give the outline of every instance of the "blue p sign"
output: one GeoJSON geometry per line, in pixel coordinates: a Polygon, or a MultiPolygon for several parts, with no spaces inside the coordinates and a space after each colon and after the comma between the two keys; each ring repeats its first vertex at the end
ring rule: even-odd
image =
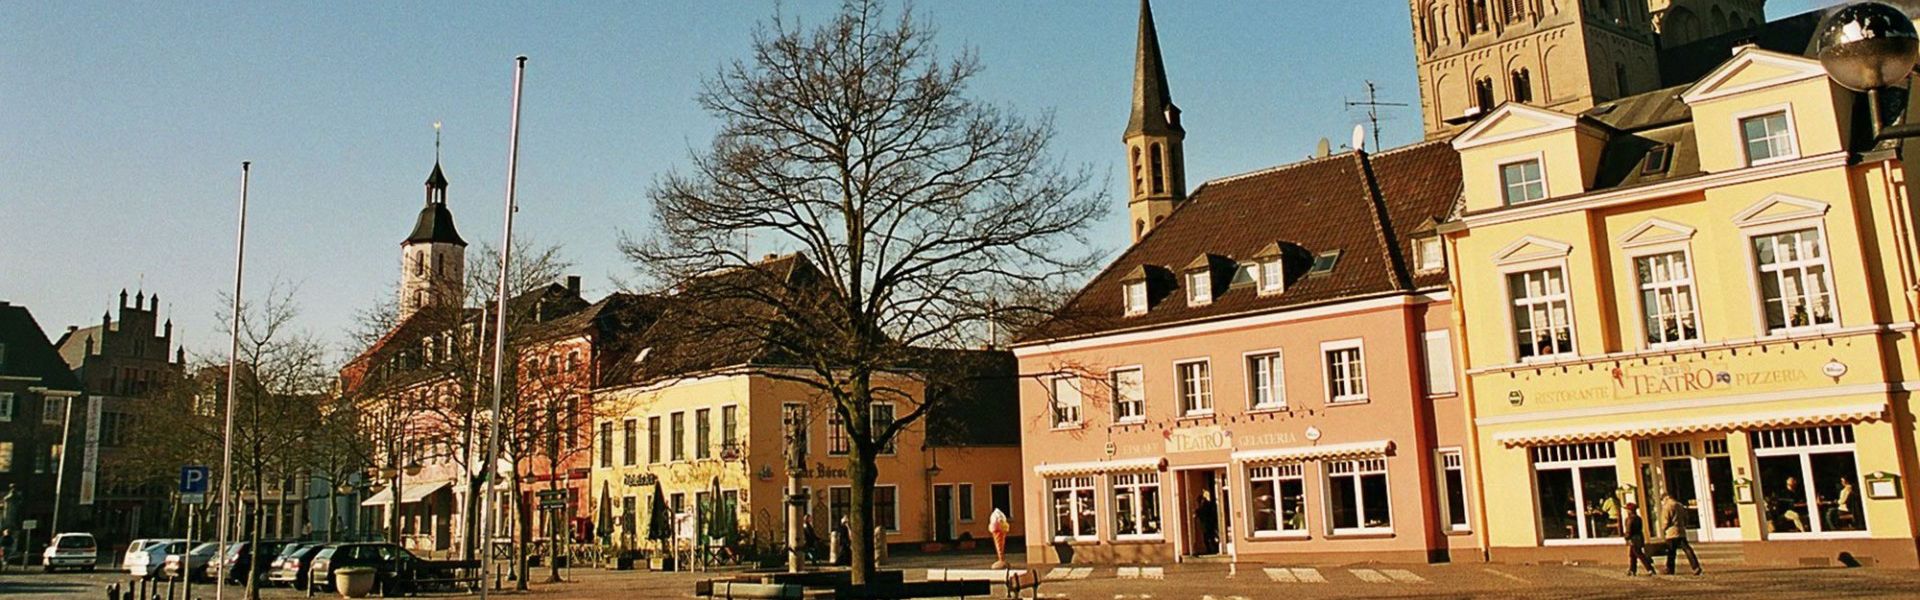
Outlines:
{"type": "Polygon", "coordinates": [[[210,469],[205,466],[184,466],[181,471],[180,486],[179,491],[183,494],[205,494],[208,490],[210,479],[210,469]]]}

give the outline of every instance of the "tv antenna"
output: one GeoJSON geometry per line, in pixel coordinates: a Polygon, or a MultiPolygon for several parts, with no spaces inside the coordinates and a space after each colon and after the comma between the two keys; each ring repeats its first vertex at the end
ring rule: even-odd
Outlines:
{"type": "Polygon", "coordinates": [[[1376,152],[1381,149],[1380,132],[1379,124],[1380,120],[1379,111],[1380,107],[1408,107],[1407,103],[1393,102],[1383,102],[1378,99],[1376,84],[1370,80],[1365,80],[1366,100],[1346,100],[1344,103],[1347,108],[1363,107],[1366,111],[1367,117],[1369,121],[1376,152]]]}

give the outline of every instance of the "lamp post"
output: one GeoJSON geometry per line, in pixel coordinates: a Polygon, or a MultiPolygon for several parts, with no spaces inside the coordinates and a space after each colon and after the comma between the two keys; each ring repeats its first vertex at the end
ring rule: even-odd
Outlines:
{"type": "MultiPolygon", "coordinates": [[[[1830,78],[1844,88],[1867,94],[1875,139],[1905,139],[1920,136],[1920,125],[1910,122],[1886,128],[1880,114],[1880,92],[1907,80],[1920,60],[1920,38],[1912,21],[1899,9],[1876,2],[1864,2],[1843,7],[1829,16],[1818,35],[1818,58],[1830,78]]],[[[1909,93],[1909,117],[1915,114],[1911,109],[1913,95],[1909,93]]]]}

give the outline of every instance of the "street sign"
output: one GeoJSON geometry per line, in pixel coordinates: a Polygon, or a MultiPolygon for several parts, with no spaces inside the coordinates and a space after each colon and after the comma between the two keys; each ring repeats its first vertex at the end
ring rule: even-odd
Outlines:
{"type": "Polygon", "coordinates": [[[564,501],[568,494],[568,489],[549,489],[545,490],[538,490],[537,495],[542,501],[557,499],[564,501]]]}
{"type": "Polygon", "coordinates": [[[562,509],[566,508],[566,500],[563,496],[559,498],[540,498],[539,508],[544,509],[562,509]]]}
{"type": "Polygon", "coordinates": [[[182,467],[181,471],[179,489],[182,502],[188,504],[204,504],[207,492],[210,485],[210,470],[207,466],[191,465],[182,467]]]}
{"type": "Polygon", "coordinates": [[[37,519],[26,519],[21,522],[24,530],[31,531],[37,528],[38,523],[37,519]]]}

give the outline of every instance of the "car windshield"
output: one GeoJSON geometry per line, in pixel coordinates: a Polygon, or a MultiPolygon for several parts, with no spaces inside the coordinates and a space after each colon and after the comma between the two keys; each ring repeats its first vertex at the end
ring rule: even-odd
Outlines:
{"type": "Polygon", "coordinates": [[[278,555],[281,558],[294,556],[309,547],[311,544],[301,543],[289,544],[282,548],[278,555]]]}
{"type": "Polygon", "coordinates": [[[186,550],[186,542],[182,541],[173,542],[167,543],[164,550],[168,554],[180,554],[186,550]]]}
{"type": "Polygon", "coordinates": [[[77,549],[91,548],[95,546],[94,539],[90,536],[61,536],[58,546],[61,548],[79,548],[77,549]]]}
{"type": "Polygon", "coordinates": [[[218,543],[214,542],[206,542],[195,547],[190,553],[195,556],[209,556],[215,553],[218,547],[218,543]]]}

